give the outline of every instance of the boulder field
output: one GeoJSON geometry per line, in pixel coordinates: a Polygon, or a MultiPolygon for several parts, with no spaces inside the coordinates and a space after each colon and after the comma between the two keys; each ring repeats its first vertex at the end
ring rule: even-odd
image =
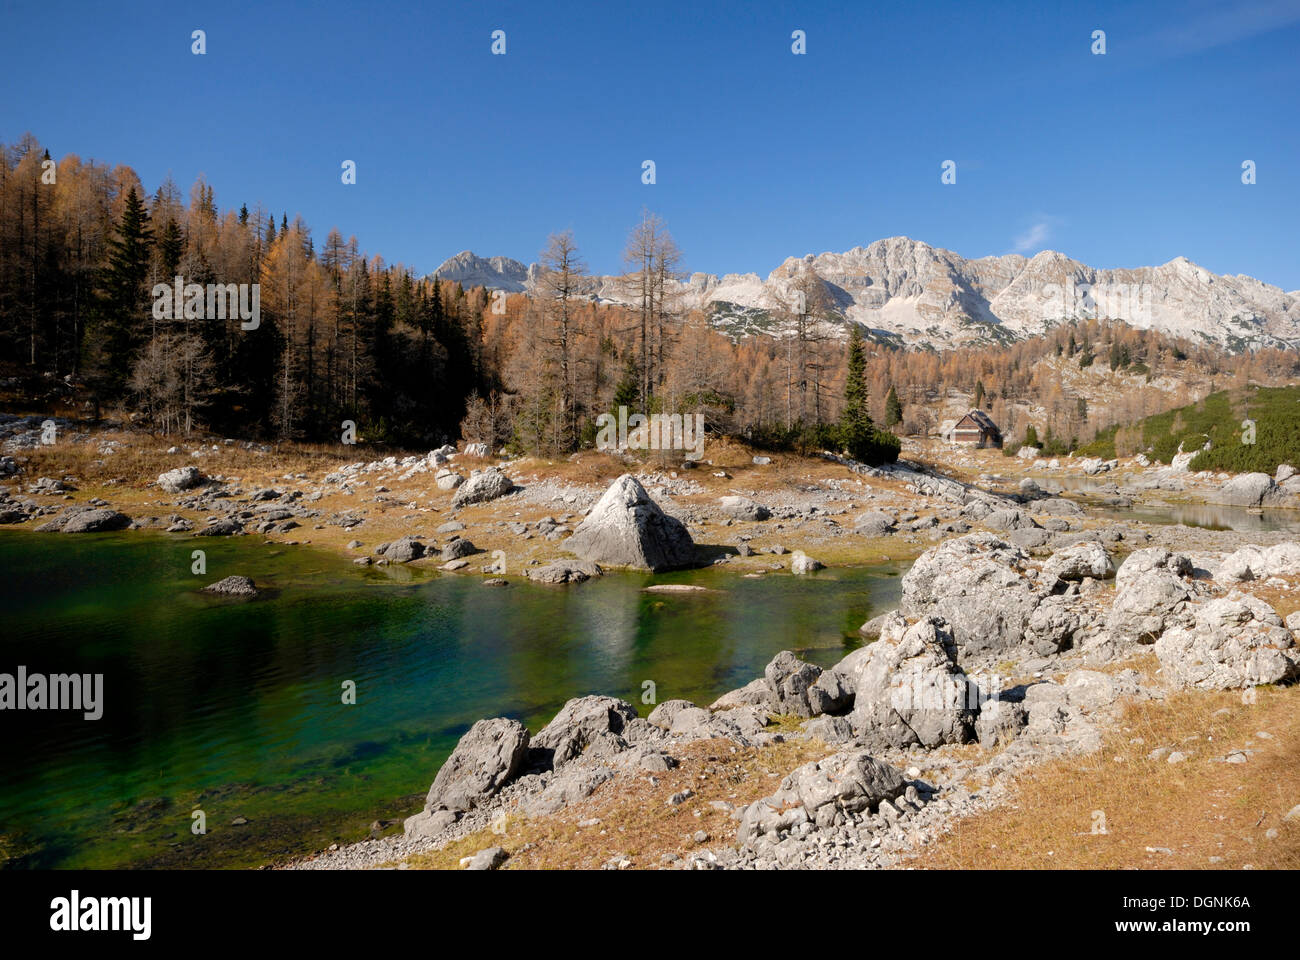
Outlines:
{"type": "MultiPolygon", "coordinates": [[[[1125,701],[1164,697],[1170,689],[1241,689],[1300,677],[1299,615],[1284,623],[1265,601],[1237,589],[1246,568],[1300,576],[1300,544],[1248,549],[1218,559],[1192,558],[1158,548],[1136,550],[1118,564],[1101,541],[1079,541],[1038,562],[995,534],[978,533],[944,542],[923,555],[903,579],[901,606],[863,626],[868,642],[825,670],[783,650],[768,663],[762,676],[704,706],[676,698],[659,703],[643,718],[630,702],[599,694],[572,699],[535,735],[510,717],[481,720],[466,733],[433,779],[423,809],[406,819],[402,837],[373,840],[299,864],[305,867],[360,866],[425,850],[473,833],[506,816],[546,817],[591,796],[607,782],[653,776],[676,767],[686,745],[703,740],[759,749],[795,736],[826,744],[827,754],[788,773],[768,796],[734,808],[735,834],[675,862],[675,866],[755,868],[897,865],[899,822],[935,831],[995,800],[975,797],[960,784],[973,771],[1000,776],[1050,757],[1096,751],[1125,701]],[[944,747],[974,742],[983,748],[977,767],[957,765],[947,783],[927,782],[908,761],[922,751],[937,764],[944,747]],[[1161,669],[1158,682],[1126,664],[1134,654],[1153,650],[1161,669]]],[[[495,846],[480,852],[480,869],[509,865],[508,852],[495,846]]],[[[666,798],[669,804],[690,803],[690,789],[666,798]]]]}

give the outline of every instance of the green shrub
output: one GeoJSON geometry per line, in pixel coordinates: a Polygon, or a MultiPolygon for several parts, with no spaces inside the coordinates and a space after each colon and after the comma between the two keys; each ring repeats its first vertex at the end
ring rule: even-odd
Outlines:
{"type": "MultiPolygon", "coordinates": [[[[1300,465],[1300,387],[1250,388],[1213,393],[1197,403],[1146,418],[1135,425],[1141,436],[1140,446],[1157,462],[1169,464],[1181,445],[1185,451],[1197,450],[1209,442],[1212,449],[1202,451],[1191,461],[1190,469],[1230,472],[1261,472],[1273,474],[1281,463],[1300,465]],[[1247,442],[1245,419],[1254,421],[1254,443],[1247,442]]],[[[1095,439],[1077,450],[1077,456],[1116,457],[1115,441],[1118,427],[1112,426],[1098,433],[1095,439]]]]}

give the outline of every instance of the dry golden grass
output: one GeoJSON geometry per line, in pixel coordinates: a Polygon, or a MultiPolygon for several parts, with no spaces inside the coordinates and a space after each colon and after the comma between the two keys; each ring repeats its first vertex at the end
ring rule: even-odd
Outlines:
{"type": "MultiPolygon", "coordinates": [[[[93,443],[62,442],[25,452],[24,477],[73,477],[77,489],[68,502],[82,502],[98,496],[134,518],[178,514],[201,526],[203,513],[174,506],[176,498],[150,485],[162,471],[192,463],[208,474],[238,477],[243,488],[310,486],[347,463],[381,458],[390,451],[332,445],[282,443],[265,453],[219,442],[200,459],[164,453],[173,439],[132,432],[99,431],[93,443]],[[101,457],[97,449],[107,440],[120,443],[117,453],[101,457]],[[309,476],[310,482],[284,480],[286,474],[309,476]]],[[[741,491],[762,497],[829,480],[856,480],[846,468],[820,458],[774,457],[772,466],[754,467],[751,449],[730,441],[711,441],[707,453],[714,462],[687,472],[675,461],[663,461],[653,454],[639,467],[600,451],[583,451],[559,460],[526,457],[511,464],[509,474],[526,484],[534,478],[601,488],[628,470],[674,471],[698,484],[703,492],[680,498],[685,504],[715,507],[718,497],[741,491]],[[731,476],[714,477],[719,470],[731,476]]],[[[271,533],[265,539],[314,545],[347,554],[346,543],[359,538],[369,548],[413,531],[429,538],[451,511],[452,492],[439,491],[430,472],[402,481],[395,475],[371,474],[360,477],[352,496],[327,488],[312,506],[326,514],[348,510],[365,511],[366,524],[352,531],[332,525],[304,525],[285,534],[271,533]]],[[[706,547],[732,547],[746,532],[753,537],[754,557],[733,557],[736,572],[768,572],[774,560],[788,571],[790,561],[760,551],[779,543],[789,550],[802,549],[830,566],[863,565],[916,557],[928,543],[910,544],[899,538],[826,537],[817,521],[802,529],[772,530],[770,524],[709,525],[694,531],[697,542],[706,547]]],[[[495,525],[502,520],[532,521],[565,513],[563,506],[507,500],[465,507],[456,512],[488,562],[492,550],[506,551],[508,572],[516,575],[534,560],[542,562],[567,556],[559,543],[539,538],[524,540],[495,525]]],[[[461,458],[458,465],[465,470],[496,463],[495,458],[461,458]]],[[[439,566],[437,555],[411,564],[415,569],[439,566]]],[[[482,564],[473,559],[464,572],[477,573],[482,564]]],[[[877,490],[899,484],[872,480],[877,490]]],[[[852,486],[843,495],[844,505],[853,500],[852,486]]],[[[41,498],[57,505],[63,498],[41,498]]]]}
{"type": "MultiPolygon", "coordinates": [[[[1258,582],[1249,582],[1239,585],[1239,589],[1252,594],[1269,604],[1281,618],[1285,618],[1295,611],[1300,610],[1300,591],[1273,586],[1268,586],[1258,582]]],[[[1288,582],[1294,583],[1296,578],[1291,578],[1288,582]]]]}
{"type": "Polygon", "coordinates": [[[596,869],[618,855],[631,861],[631,868],[652,869],[665,867],[664,855],[686,856],[693,850],[719,844],[733,845],[737,822],[726,807],[714,808],[715,801],[739,808],[773,793],[784,775],[803,764],[834,752],[818,740],[793,739],[758,749],[738,747],[726,740],[701,741],[685,747],[678,768],[654,775],[656,785],[649,774],[625,775],[601,785],[590,797],[555,814],[533,818],[519,816],[507,818],[501,834],[485,828],[439,850],[410,857],[409,866],[416,869],[458,869],[461,859],[490,846],[500,846],[511,855],[505,866],[510,869],[596,869]],[[689,787],[695,794],[677,806],[668,804],[669,797],[689,787]],[[701,829],[710,839],[701,844],[693,839],[701,829]],[[595,818],[600,824],[579,827],[578,823],[595,818]]]}
{"type": "Polygon", "coordinates": [[[1300,687],[1257,689],[1254,704],[1243,702],[1243,693],[1190,691],[1170,695],[1166,700],[1131,705],[1096,754],[1053,761],[1030,770],[1016,781],[1012,802],[962,822],[911,861],[916,866],[931,868],[1239,869],[1249,863],[1257,868],[1294,869],[1300,866],[1300,822],[1282,819],[1300,800],[1300,687]],[[1147,758],[1152,749],[1163,746],[1193,754],[1178,764],[1147,758]],[[1244,748],[1255,752],[1244,765],[1219,762],[1230,751],[1244,748]],[[1096,810],[1104,814],[1106,833],[1092,833],[1096,810]],[[1148,852],[1147,848],[1168,848],[1172,853],[1148,852]],[[1271,740],[1256,736],[1259,730],[1271,734],[1271,740]]]}

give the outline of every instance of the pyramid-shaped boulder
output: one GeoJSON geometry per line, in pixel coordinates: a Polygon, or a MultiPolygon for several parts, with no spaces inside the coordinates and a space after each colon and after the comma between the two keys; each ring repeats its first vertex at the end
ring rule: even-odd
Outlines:
{"type": "Polygon", "coordinates": [[[691,566],[695,563],[695,545],[684,525],[678,520],[666,514],[650,497],[639,481],[629,473],[614,481],[566,543],[566,549],[589,561],[608,566],[629,567],[659,571],[691,566]]]}

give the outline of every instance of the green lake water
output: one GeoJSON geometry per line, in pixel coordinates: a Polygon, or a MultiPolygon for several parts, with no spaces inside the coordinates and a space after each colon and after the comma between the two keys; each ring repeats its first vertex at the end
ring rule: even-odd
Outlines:
{"type": "Polygon", "coordinates": [[[250,538],[200,540],[140,533],[69,536],[0,532],[0,672],[104,674],[103,717],[92,722],[73,712],[0,710],[0,867],[252,867],[369,835],[372,822],[415,813],[440,763],[472,722],[487,716],[514,716],[535,732],[571,697],[597,692],[628,699],[645,715],[643,684],[652,680],[657,701],[680,697],[704,703],[757,677],[775,652],[788,648],[825,667],[858,645],[856,629],[865,620],[896,605],[903,564],[751,579],[717,568],[663,575],[614,574],[577,586],[546,587],[515,580],[506,588],[485,587],[480,578],[402,568],[357,568],[348,559],[308,547],[269,546],[250,538]],[[249,575],[267,592],[250,602],[198,594],[196,588],[231,574],[249,575]],[[710,588],[705,594],[644,593],[650,583],[691,583],[710,588]],[[194,548],[207,552],[207,576],[189,572],[194,548]],[[191,812],[206,814],[207,834],[191,833],[191,812]],[[342,703],[345,680],[356,684],[356,704],[342,703]]]}

